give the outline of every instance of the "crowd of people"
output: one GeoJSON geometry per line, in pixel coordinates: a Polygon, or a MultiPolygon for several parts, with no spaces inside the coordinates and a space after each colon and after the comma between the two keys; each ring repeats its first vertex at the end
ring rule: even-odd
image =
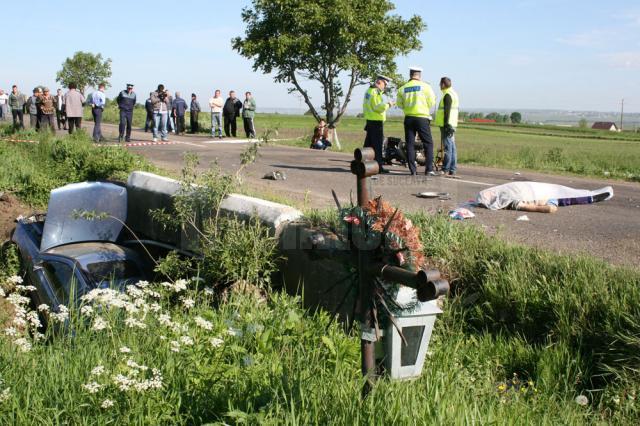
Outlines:
{"type": "MultiPolygon", "coordinates": [[[[47,87],[35,87],[31,96],[26,96],[14,85],[9,95],[0,89],[0,120],[8,120],[11,115],[15,129],[25,129],[25,117],[28,113],[29,126],[37,130],[68,130],[70,134],[81,128],[84,106],[90,106],[94,125],[92,137],[95,142],[104,141],[102,130],[102,116],[107,103],[104,84],[100,84],[96,91],[86,97],[72,82],[65,93],[58,89],[56,95],[52,95],[47,87]]],[[[190,104],[181,97],[180,92],[171,93],[160,83],[155,91],[150,93],[149,97],[145,102],[146,117],[144,131],[153,133],[153,141],[167,141],[169,132],[179,135],[186,132],[185,115],[190,112],[190,133],[199,132],[199,115],[202,109],[196,95],[192,92],[190,104]]],[[[237,119],[241,117],[243,121],[244,132],[247,138],[256,138],[256,133],[254,123],[256,104],[251,92],[246,92],[244,101],[237,99],[235,91],[230,91],[226,100],[222,97],[221,90],[215,90],[214,94],[208,101],[211,114],[211,136],[221,139],[225,137],[237,137],[237,119]]],[[[133,84],[127,84],[126,89],[121,91],[115,100],[119,110],[119,142],[130,142],[134,110],[137,100],[133,84]]]]}

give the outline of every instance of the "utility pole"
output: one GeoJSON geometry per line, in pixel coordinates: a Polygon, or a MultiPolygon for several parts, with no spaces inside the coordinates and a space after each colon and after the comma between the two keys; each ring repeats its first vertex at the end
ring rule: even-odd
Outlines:
{"type": "Polygon", "coordinates": [[[622,133],[623,127],[623,123],[624,105],[624,97],[621,101],[621,106],[620,123],[620,130],[622,133]]]}

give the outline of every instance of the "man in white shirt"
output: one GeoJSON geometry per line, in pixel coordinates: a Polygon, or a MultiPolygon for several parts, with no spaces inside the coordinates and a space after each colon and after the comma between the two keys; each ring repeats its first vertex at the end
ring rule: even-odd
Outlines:
{"type": "Polygon", "coordinates": [[[9,96],[3,91],[5,90],[0,89],[0,120],[4,121],[8,120],[8,102],[9,96]]]}
{"type": "Polygon", "coordinates": [[[101,130],[102,114],[105,106],[106,100],[105,93],[104,95],[105,86],[104,84],[100,84],[97,91],[93,93],[91,102],[92,106],[92,115],[94,120],[94,124],[93,137],[94,142],[99,142],[104,141],[101,130]]]}
{"type": "Polygon", "coordinates": [[[211,136],[215,137],[217,133],[219,139],[223,138],[222,137],[222,111],[224,103],[224,100],[221,96],[221,90],[217,89],[213,97],[209,99],[209,105],[211,109],[211,136]]]}

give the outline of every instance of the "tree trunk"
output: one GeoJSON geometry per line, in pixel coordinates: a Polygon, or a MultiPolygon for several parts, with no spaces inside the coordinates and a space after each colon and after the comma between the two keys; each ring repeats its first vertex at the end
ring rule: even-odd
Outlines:
{"type": "Polygon", "coordinates": [[[333,142],[339,151],[340,150],[342,149],[339,139],[338,135],[337,128],[333,127],[332,130],[332,136],[333,142]]]}

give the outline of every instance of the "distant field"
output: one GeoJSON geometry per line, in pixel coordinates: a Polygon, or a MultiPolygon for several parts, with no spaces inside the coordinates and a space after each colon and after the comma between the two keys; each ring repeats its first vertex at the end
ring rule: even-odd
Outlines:
{"type": "MultiPolygon", "coordinates": [[[[511,169],[533,170],[636,181],[640,181],[640,133],[626,132],[620,133],[554,126],[512,125],[480,125],[462,124],[457,133],[458,155],[460,163],[511,169]]],[[[255,122],[259,136],[265,129],[278,129],[278,143],[307,148],[315,122],[311,116],[272,114],[257,114],[255,122]]],[[[350,151],[362,145],[364,138],[364,119],[346,116],[339,125],[339,136],[343,151],[350,151]]],[[[386,122],[385,135],[403,137],[402,118],[394,117],[386,122]]],[[[106,122],[116,122],[118,117],[116,109],[106,109],[104,116],[106,122]]],[[[210,127],[209,114],[201,113],[199,120],[204,132],[208,132],[210,127]]],[[[135,110],[134,124],[139,127],[144,126],[144,110],[135,110]]],[[[432,128],[437,147],[439,145],[439,129],[432,128]]],[[[239,135],[243,134],[239,120],[239,135]]]]}

